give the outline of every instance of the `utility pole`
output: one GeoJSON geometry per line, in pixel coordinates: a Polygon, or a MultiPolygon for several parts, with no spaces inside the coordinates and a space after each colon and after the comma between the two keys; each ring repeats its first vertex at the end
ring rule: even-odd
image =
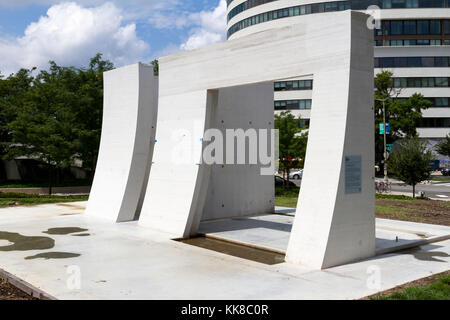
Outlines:
{"type": "Polygon", "coordinates": [[[381,99],[375,99],[378,101],[382,102],[383,106],[383,115],[384,135],[384,182],[387,183],[388,183],[388,174],[387,161],[388,157],[387,148],[387,135],[386,116],[386,109],[385,104],[388,99],[390,99],[388,96],[387,98],[381,99]]]}

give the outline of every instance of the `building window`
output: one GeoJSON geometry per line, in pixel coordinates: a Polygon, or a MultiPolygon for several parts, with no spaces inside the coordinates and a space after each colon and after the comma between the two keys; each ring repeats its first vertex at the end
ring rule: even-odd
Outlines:
{"type": "Polygon", "coordinates": [[[416,28],[417,24],[416,21],[405,21],[404,24],[404,34],[409,35],[415,35],[417,32],[416,28]]]}
{"type": "Polygon", "coordinates": [[[439,20],[434,20],[430,21],[430,34],[436,35],[440,35],[441,33],[441,21],[439,20]]]}
{"type": "Polygon", "coordinates": [[[393,86],[396,88],[419,88],[424,87],[428,88],[433,87],[449,87],[450,82],[448,77],[407,77],[409,78],[403,77],[399,77],[397,78],[393,78],[393,86]]]}
{"type": "Polygon", "coordinates": [[[295,80],[293,81],[285,81],[275,82],[274,85],[274,90],[277,91],[281,91],[302,90],[312,90],[313,84],[313,80],[295,80]]]}
{"type": "Polygon", "coordinates": [[[309,127],[310,123],[310,119],[300,119],[299,124],[299,128],[302,128],[309,127]]]}
{"type": "Polygon", "coordinates": [[[312,101],[311,99],[308,99],[304,100],[292,100],[276,101],[274,102],[274,106],[275,110],[310,110],[312,106],[312,101]]]}
{"type": "Polygon", "coordinates": [[[417,33],[420,35],[428,35],[429,33],[429,21],[425,20],[421,21],[417,21],[417,33]]]}
{"type": "Polygon", "coordinates": [[[449,107],[449,98],[434,98],[434,106],[437,107],[449,107]]]}
{"type": "Polygon", "coordinates": [[[436,87],[449,87],[449,79],[445,77],[437,77],[435,83],[436,83],[436,87]]]}
{"type": "Polygon", "coordinates": [[[450,128],[450,118],[422,118],[420,122],[418,127],[421,128],[450,128]]]}
{"type": "Polygon", "coordinates": [[[450,20],[446,20],[445,22],[444,20],[444,34],[449,35],[450,35],[450,20]]]}

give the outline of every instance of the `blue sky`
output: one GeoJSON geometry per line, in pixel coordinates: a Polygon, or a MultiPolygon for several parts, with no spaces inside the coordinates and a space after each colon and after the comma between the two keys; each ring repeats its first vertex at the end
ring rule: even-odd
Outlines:
{"type": "Polygon", "coordinates": [[[119,66],[140,61],[148,62],[156,58],[180,51],[193,49],[206,45],[225,40],[226,20],[226,0],[71,0],[67,1],[49,0],[0,0],[0,74],[7,75],[23,67],[28,68],[34,67],[45,68],[49,60],[53,60],[62,65],[72,65],[77,66],[86,65],[90,57],[99,52],[119,66]]]}

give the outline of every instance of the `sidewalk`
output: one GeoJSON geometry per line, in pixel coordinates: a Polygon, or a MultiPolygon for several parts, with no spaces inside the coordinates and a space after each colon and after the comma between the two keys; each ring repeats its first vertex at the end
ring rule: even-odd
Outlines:
{"type": "MultiPolygon", "coordinates": [[[[430,185],[441,184],[450,183],[450,179],[449,181],[438,181],[428,180],[418,184],[421,185],[430,185]]],[[[398,180],[394,178],[389,177],[389,182],[393,185],[407,185],[402,181],[398,180]]],[[[376,177],[375,180],[375,182],[383,182],[384,180],[385,179],[381,177],[381,178],[376,177]]],[[[438,177],[442,177],[440,176],[435,176],[438,177]]]]}

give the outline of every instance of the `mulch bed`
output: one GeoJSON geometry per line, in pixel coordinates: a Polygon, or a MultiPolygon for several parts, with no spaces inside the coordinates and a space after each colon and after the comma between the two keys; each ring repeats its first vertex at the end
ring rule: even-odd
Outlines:
{"type": "Polygon", "coordinates": [[[387,297],[392,295],[397,292],[403,291],[408,288],[411,287],[418,287],[430,285],[432,283],[438,281],[441,277],[446,275],[450,275],[450,270],[448,271],[425,278],[424,278],[411,282],[405,284],[376,294],[362,299],[360,300],[368,300],[372,298],[387,297]]]}
{"type": "Polygon", "coordinates": [[[387,219],[407,221],[423,223],[439,225],[450,226],[450,202],[427,200],[415,200],[409,201],[389,199],[377,199],[377,205],[383,205],[393,207],[398,209],[398,212],[386,213],[381,213],[377,212],[377,217],[387,219]],[[403,213],[400,215],[397,213],[399,212],[403,213]]]}
{"type": "Polygon", "coordinates": [[[0,279],[0,300],[38,300],[13,286],[6,281],[2,279],[0,279]]]}

